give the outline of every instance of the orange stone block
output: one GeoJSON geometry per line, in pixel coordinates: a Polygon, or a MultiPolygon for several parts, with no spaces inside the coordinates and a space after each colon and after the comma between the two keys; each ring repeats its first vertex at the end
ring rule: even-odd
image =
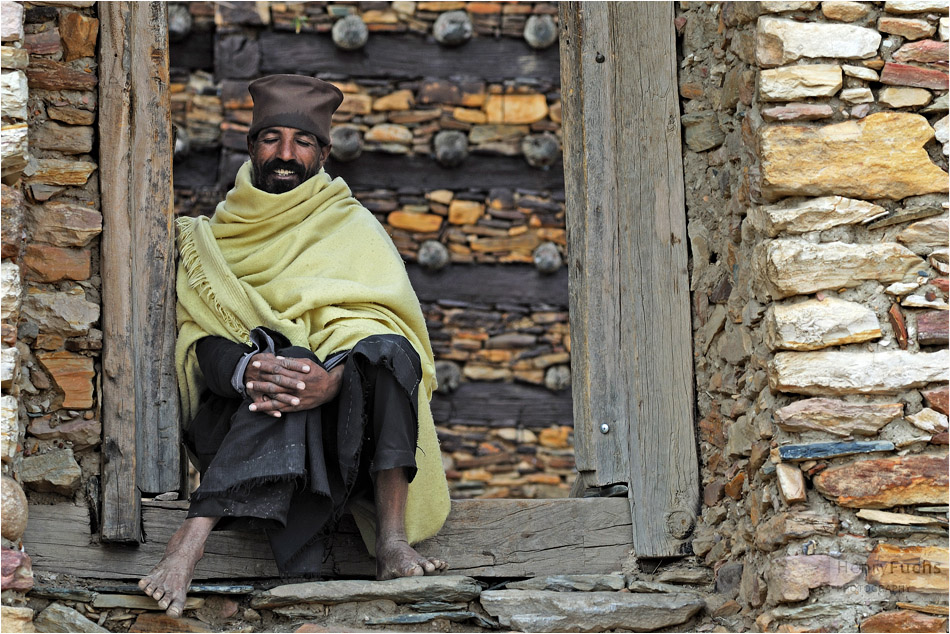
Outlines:
{"type": "Polygon", "coordinates": [[[539,443],[544,447],[560,449],[567,448],[571,446],[569,438],[571,431],[571,427],[562,426],[542,429],[539,435],[539,443]]]}
{"type": "Polygon", "coordinates": [[[475,14],[493,14],[500,13],[502,9],[501,3],[495,2],[468,2],[465,7],[466,11],[475,14]]]}
{"type": "Polygon", "coordinates": [[[876,614],[862,621],[860,625],[860,633],[916,633],[947,632],[948,619],[937,616],[932,616],[909,610],[899,610],[876,614]]]}
{"type": "Polygon", "coordinates": [[[28,279],[44,282],[54,282],[64,280],[85,280],[89,278],[91,273],[91,252],[87,249],[81,249],[63,248],[41,243],[31,243],[27,247],[23,260],[26,275],[28,279]]]}
{"type": "Polygon", "coordinates": [[[344,93],[344,98],[340,106],[337,110],[338,113],[363,115],[371,113],[373,101],[371,96],[363,94],[344,93]]]}
{"type": "Polygon", "coordinates": [[[813,479],[814,487],[822,494],[842,506],[856,508],[886,508],[897,506],[920,504],[946,504],[948,492],[948,460],[946,456],[910,455],[868,460],[861,460],[827,469],[813,479]]]}
{"type": "Polygon", "coordinates": [[[946,594],[950,588],[948,581],[948,572],[950,564],[950,549],[944,547],[928,546],[909,546],[905,547],[882,543],[873,550],[867,561],[867,582],[895,591],[904,592],[922,592],[946,594]]]}
{"type": "Polygon", "coordinates": [[[484,124],[487,120],[486,114],[480,110],[469,108],[457,107],[453,109],[452,117],[457,120],[468,123],[477,124],[484,124]]]}
{"type": "Polygon", "coordinates": [[[479,218],[481,218],[485,210],[485,205],[476,201],[460,200],[453,200],[449,206],[449,212],[448,219],[451,224],[462,225],[475,224],[479,218]]]}
{"type": "Polygon", "coordinates": [[[61,407],[67,409],[87,409],[93,407],[93,383],[94,373],[93,362],[91,358],[64,351],[49,353],[38,353],[36,357],[52,377],[56,384],[64,392],[64,399],[61,407]]]}
{"type": "Polygon", "coordinates": [[[438,231],[442,224],[442,217],[435,214],[424,214],[396,211],[389,214],[387,221],[392,227],[418,233],[428,233],[438,231]]]}
{"type": "Polygon", "coordinates": [[[549,114],[545,96],[541,94],[529,94],[499,95],[493,94],[488,97],[485,108],[489,124],[531,124],[543,119],[549,114]]]}

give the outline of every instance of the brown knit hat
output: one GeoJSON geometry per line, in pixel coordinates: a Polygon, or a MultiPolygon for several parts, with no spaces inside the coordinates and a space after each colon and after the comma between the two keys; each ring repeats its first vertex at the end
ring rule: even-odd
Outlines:
{"type": "Polygon", "coordinates": [[[253,99],[253,117],[248,136],[253,137],[262,129],[275,126],[291,127],[314,134],[325,145],[330,145],[330,130],[331,116],[343,101],[343,93],[330,83],[309,76],[280,74],[260,78],[250,83],[248,89],[253,99]]]}

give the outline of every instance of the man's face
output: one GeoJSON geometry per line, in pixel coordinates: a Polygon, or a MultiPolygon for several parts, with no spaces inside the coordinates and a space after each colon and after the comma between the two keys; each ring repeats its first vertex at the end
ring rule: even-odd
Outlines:
{"type": "Polygon", "coordinates": [[[295,128],[285,127],[270,127],[260,131],[254,141],[248,140],[248,148],[252,164],[252,181],[255,187],[269,193],[283,193],[293,189],[316,174],[329,156],[330,146],[322,147],[314,135],[295,128]]]}

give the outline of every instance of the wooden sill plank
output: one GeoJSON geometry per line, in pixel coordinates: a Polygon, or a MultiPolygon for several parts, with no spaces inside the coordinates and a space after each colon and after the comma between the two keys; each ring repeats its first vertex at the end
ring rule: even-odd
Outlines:
{"type": "MultiPolygon", "coordinates": [[[[578,573],[606,573],[619,570],[630,548],[632,530],[628,503],[624,498],[610,499],[513,500],[453,500],[451,514],[439,535],[417,546],[422,555],[438,555],[449,560],[450,573],[486,577],[523,577],[578,573]]],[[[28,527],[23,541],[37,571],[97,579],[136,579],[146,574],[162,555],[167,540],[185,517],[187,503],[143,501],[143,522],[146,541],[138,546],[100,542],[90,529],[88,508],[69,505],[31,506],[28,527]]],[[[266,539],[262,534],[218,531],[209,538],[205,555],[195,571],[195,580],[268,578],[278,576],[266,539]]],[[[344,518],[323,572],[324,576],[372,577],[375,569],[350,518],[344,518]]]]}

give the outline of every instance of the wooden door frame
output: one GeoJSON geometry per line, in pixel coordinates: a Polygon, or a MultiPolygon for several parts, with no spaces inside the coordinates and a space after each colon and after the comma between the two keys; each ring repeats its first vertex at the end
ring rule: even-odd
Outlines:
{"type": "MultiPolygon", "coordinates": [[[[622,276],[633,296],[644,293],[644,283],[680,284],[685,268],[685,218],[672,5],[651,2],[633,16],[618,3],[561,3],[562,93],[565,106],[565,171],[568,191],[575,428],[581,475],[590,485],[630,482],[630,500],[523,500],[456,501],[446,529],[432,543],[446,548],[456,539],[467,548],[480,543],[477,517],[542,509],[547,520],[562,516],[571,527],[557,537],[590,549],[588,557],[546,559],[538,526],[522,526],[500,553],[487,542],[479,555],[463,555],[454,570],[478,570],[483,577],[519,573],[594,572],[605,565],[616,570],[621,553],[650,557],[682,554],[698,505],[698,471],[693,432],[691,331],[678,341],[670,327],[661,331],[669,344],[656,364],[636,366],[650,352],[644,328],[652,316],[639,309],[623,330],[631,340],[611,338],[619,316],[606,300],[616,292],[603,284],[622,276]],[[637,121],[666,152],[658,163],[637,155],[635,143],[605,126],[613,97],[629,93],[631,83],[659,71],[662,102],[637,121]],[[629,232],[637,247],[665,256],[672,278],[662,268],[651,277],[629,275],[616,267],[632,262],[629,248],[608,249],[611,258],[603,258],[607,228],[629,232]],[[660,167],[670,170],[670,179],[644,199],[645,188],[631,187],[615,157],[633,157],[635,170],[648,175],[660,167]],[[647,475],[656,479],[657,458],[672,452],[684,459],[663,477],[659,494],[637,485],[647,475]],[[536,550],[544,561],[506,567],[499,560],[536,550]],[[646,206],[638,217],[616,215],[636,194],[646,206]],[[618,542],[615,531],[601,544],[604,513],[628,536],[618,542]],[[612,37],[618,25],[635,18],[640,26],[636,36],[612,37]],[[603,181],[588,183],[592,166],[614,181],[602,196],[597,193],[603,181]],[[595,137],[602,143],[597,163],[585,157],[582,145],[595,137]],[[650,376],[667,377],[672,366],[675,385],[658,394],[650,376]],[[665,407],[664,398],[680,389],[687,406],[665,407]],[[663,227],[660,235],[637,223],[645,218],[663,227]],[[599,357],[598,345],[610,341],[617,345],[599,357]],[[604,382],[615,371],[618,379],[604,382]]],[[[100,166],[104,221],[102,256],[104,342],[102,384],[103,434],[101,535],[104,542],[142,542],[142,494],[178,489],[178,428],[178,407],[174,365],[174,218],[171,173],[172,144],[168,84],[168,50],[164,3],[111,2],[99,4],[102,28],[100,78],[100,166]]],[[[124,560],[123,551],[96,544],[97,557],[106,557],[121,577],[139,574],[138,565],[124,560]]],[[[149,502],[145,522],[184,517],[182,505],[149,502]]],[[[680,285],[664,310],[689,314],[688,286],[680,285]]],[[[228,541],[226,556],[239,559],[243,548],[228,541]]],[[[156,524],[148,539],[161,539],[165,529],[156,524]]],[[[361,563],[339,567],[342,572],[360,569],[361,563]]]]}

